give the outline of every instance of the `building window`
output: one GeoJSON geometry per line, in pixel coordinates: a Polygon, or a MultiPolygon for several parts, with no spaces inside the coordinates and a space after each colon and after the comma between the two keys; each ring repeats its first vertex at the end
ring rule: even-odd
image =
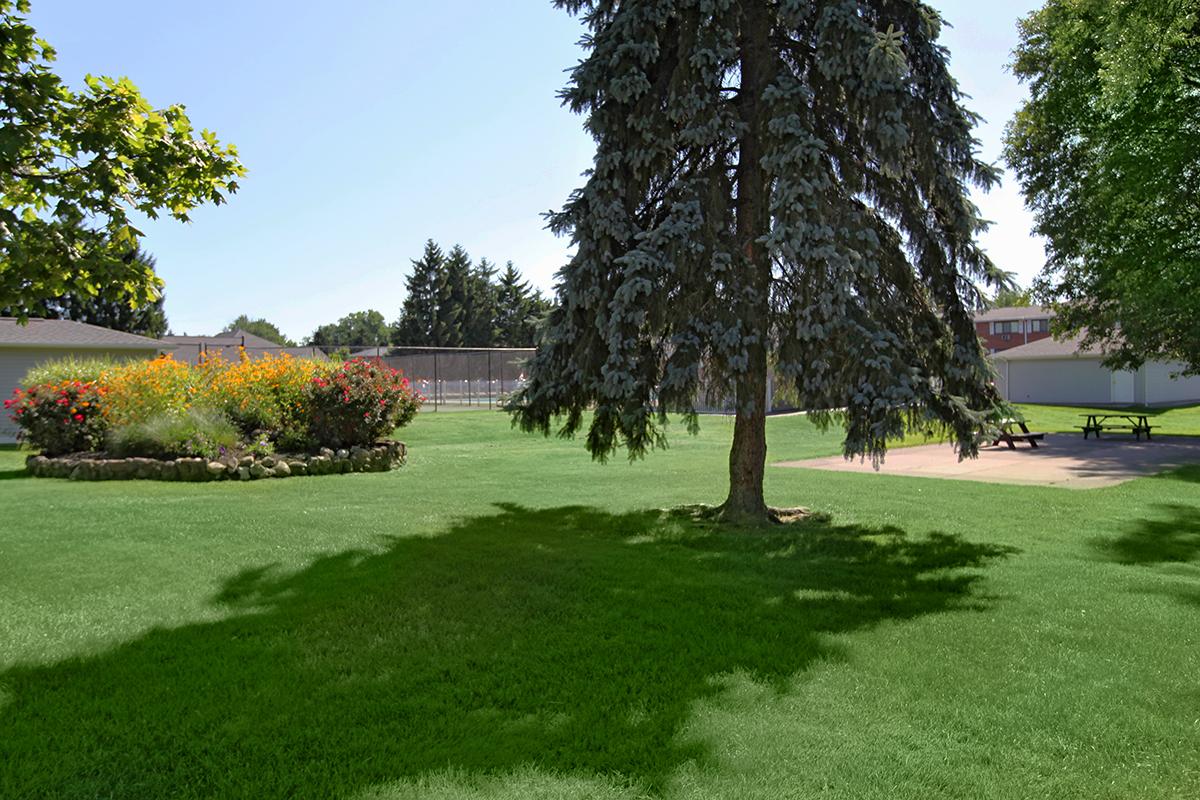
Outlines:
{"type": "Polygon", "coordinates": [[[1030,332],[1037,333],[1046,333],[1049,329],[1049,319],[1035,319],[1030,321],[1030,332]]]}
{"type": "Polygon", "coordinates": [[[993,323],[993,334],[1008,334],[1021,332],[1019,321],[1004,321],[993,323]]]}

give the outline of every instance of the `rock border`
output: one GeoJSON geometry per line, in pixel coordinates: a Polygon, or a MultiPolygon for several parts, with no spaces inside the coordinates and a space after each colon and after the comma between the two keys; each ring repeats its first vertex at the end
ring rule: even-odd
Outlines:
{"type": "Polygon", "coordinates": [[[385,472],[402,466],[406,461],[407,451],[404,442],[388,441],[369,446],[335,450],[323,448],[316,454],[290,454],[227,456],[214,460],[196,457],[187,457],[168,460],[136,457],[116,458],[94,453],[74,454],[56,457],[32,455],[26,459],[26,469],[33,477],[62,478],[93,481],[142,479],[149,480],[198,482],[221,480],[249,480],[358,472],[385,472]]]}

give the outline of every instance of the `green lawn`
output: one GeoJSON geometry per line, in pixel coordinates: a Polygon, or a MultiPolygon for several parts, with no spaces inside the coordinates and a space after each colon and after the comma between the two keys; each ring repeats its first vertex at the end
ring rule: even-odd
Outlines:
{"type": "Polygon", "coordinates": [[[1096,409],[1056,406],[1017,405],[1029,420],[1031,431],[1035,425],[1040,431],[1068,431],[1081,434],[1079,427],[1085,423],[1082,414],[1094,412],[1103,413],[1125,413],[1130,412],[1148,415],[1151,426],[1155,426],[1154,435],[1200,435],[1200,405],[1178,408],[1146,407],[1131,407],[1123,409],[1096,409]]]}
{"type": "MultiPolygon", "coordinates": [[[[678,431],[673,448],[638,463],[592,464],[580,445],[514,433],[499,413],[423,414],[405,433],[412,459],[401,471],[233,484],[79,483],[23,478],[20,453],[0,451],[0,798],[641,798],[1087,798],[1194,798],[1200,795],[1200,467],[1100,490],[1082,491],[769,468],[769,501],[811,507],[826,516],[765,535],[717,531],[659,509],[722,499],[730,422],[709,417],[697,439],[678,431]]],[[[772,461],[831,454],[840,440],[794,415],[768,423],[772,461]]],[[[1060,411],[1031,410],[1034,425],[1056,425],[1060,411]]],[[[1179,414],[1180,433],[1197,426],[1195,410],[1179,414]]]]}

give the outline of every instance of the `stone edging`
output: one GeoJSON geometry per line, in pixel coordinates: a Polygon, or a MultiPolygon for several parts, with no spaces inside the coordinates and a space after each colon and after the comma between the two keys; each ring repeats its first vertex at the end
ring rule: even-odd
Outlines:
{"type": "Polygon", "coordinates": [[[26,468],[33,477],[68,478],[74,480],[117,480],[140,479],[171,481],[253,480],[265,478],[357,472],[383,472],[402,466],[406,460],[405,443],[389,441],[367,447],[333,450],[324,447],[319,453],[310,455],[282,454],[259,456],[223,457],[213,461],[203,458],[179,458],[171,460],[148,458],[111,458],[98,454],[77,454],[55,457],[32,455],[26,459],[26,468]]]}

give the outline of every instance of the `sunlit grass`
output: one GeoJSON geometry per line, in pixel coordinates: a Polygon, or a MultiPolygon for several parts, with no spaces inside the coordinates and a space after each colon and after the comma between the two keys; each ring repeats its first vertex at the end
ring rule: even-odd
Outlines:
{"type": "MultiPolygon", "coordinates": [[[[764,535],[711,528],[668,509],[722,499],[731,423],[706,417],[699,438],[675,431],[671,449],[635,463],[593,464],[579,443],[519,435],[499,413],[424,414],[405,432],[412,462],[398,472],[222,484],[81,483],[23,478],[18,451],[0,453],[0,797],[698,798],[1188,798],[1200,795],[1200,468],[1086,492],[770,468],[767,489],[772,505],[812,507],[817,517],[764,535]]],[[[803,416],[769,420],[770,461],[836,454],[839,435],[817,433],[803,416]]]]}

